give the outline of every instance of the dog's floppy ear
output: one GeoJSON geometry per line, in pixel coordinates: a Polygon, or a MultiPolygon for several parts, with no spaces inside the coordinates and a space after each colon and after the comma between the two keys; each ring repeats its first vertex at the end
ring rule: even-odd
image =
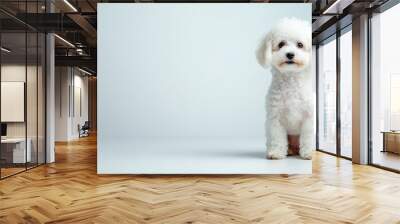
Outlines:
{"type": "Polygon", "coordinates": [[[271,38],[269,34],[262,40],[262,41],[256,52],[256,56],[259,63],[262,67],[267,68],[270,66],[270,62],[272,54],[272,48],[271,38]]]}

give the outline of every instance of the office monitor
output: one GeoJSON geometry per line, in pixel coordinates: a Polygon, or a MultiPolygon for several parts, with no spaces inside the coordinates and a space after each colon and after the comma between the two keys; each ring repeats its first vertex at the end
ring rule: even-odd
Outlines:
{"type": "Polygon", "coordinates": [[[5,123],[1,123],[1,136],[3,137],[7,136],[7,124],[5,123]]]}

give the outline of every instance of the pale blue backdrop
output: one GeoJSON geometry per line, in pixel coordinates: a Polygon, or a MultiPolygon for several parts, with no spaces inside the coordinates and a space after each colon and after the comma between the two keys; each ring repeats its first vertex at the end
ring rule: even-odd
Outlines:
{"type": "Polygon", "coordinates": [[[311,172],[311,162],[293,158],[283,161],[269,161],[264,159],[265,149],[264,125],[265,115],[264,100],[271,77],[269,71],[260,67],[255,57],[255,51],[262,38],[274,24],[284,17],[297,17],[311,22],[311,4],[214,4],[99,4],[98,19],[98,173],[307,173],[311,172]]]}

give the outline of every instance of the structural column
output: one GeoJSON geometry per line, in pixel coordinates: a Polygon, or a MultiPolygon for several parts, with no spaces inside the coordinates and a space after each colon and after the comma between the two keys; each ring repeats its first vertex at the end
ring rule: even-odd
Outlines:
{"type": "Polygon", "coordinates": [[[353,75],[352,84],[352,93],[353,97],[352,104],[352,159],[354,163],[361,164],[368,164],[368,88],[368,35],[368,15],[362,15],[354,19],[353,18],[352,29],[352,55],[352,71],[353,75]]]}
{"type": "MultiPolygon", "coordinates": [[[[55,161],[55,146],[54,142],[55,128],[55,45],[54,34],[48,33],[46,36],[46,163],[51,163],[55,161]]],[[[51,1],[46,1],[46,12],[54,12],[54,7],[51,1]]]]}

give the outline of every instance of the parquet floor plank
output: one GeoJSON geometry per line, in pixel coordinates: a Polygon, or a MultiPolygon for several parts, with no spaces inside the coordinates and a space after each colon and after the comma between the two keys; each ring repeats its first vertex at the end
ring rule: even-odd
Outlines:
{"type": "Polygon", "coordinates": [[[374,224],[400,223],[400,175],[368,166],[355,165],[349,161],[317,152],[313,161],[313,175],[153,175],[96,175],[96,137],[92,136],[78,141],[56,144],[56,163],[42,166],[0,181],[0,223],[116,223],[120,224],[127,223],[171,224],[180,223],[212,224],[235,223],[368,223],[374,224]]]}

